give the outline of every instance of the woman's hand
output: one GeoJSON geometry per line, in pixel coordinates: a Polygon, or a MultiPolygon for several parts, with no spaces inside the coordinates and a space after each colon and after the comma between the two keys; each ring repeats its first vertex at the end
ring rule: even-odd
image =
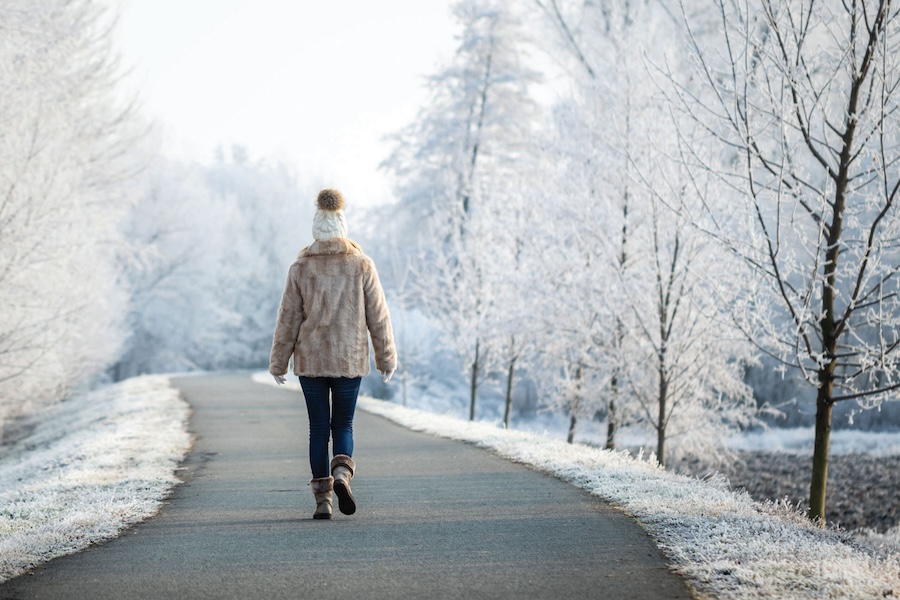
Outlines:
{"type": "Polygon", "coordinates": [[[388,383],[393,375],[394,371],[380,371],[381,375],[382,373],[384,383],[388,383]]]}
{"type": "Polygon", "coordinates": [[[278,385],[283,385],[286,381],[285,377],[277,375],[273,375],[274,378],[278,385]]]}

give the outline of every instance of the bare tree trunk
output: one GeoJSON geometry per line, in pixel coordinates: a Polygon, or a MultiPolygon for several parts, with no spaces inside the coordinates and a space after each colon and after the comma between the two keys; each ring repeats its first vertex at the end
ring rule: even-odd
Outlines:
{"type": "MultiPolygon", "coordinates": [[[[470,203],[477,160],[479,152],[488,98],[488,93],[492,85],[491,81],[493,52],[489,52],[487,59],[482,87],[480,91],[477,122],[474,128],[474,141],[472,142],[468,173],[461,184],[462,196],[461,200],[463,213],[468,217],[470,210],[470,203]]],[[[466,134],[466,145],[470,144],[468,127],[466,134]]],[[[474,104],[470,109],[470,118],[475,109],[474,104]]],[[[462,178],[462,172],[459,177],[462,178]]]]}
{"type": "Polygon", "coordinates": [[[570,423],[566,442],[573,445],[577,427],[577,414],[573,411],[570,416],[570,423]]]}
{"type": "Polygon", "coordinates": [[[828,472],[832,409],[833,405],[830,400],[831,393],[820,388],[817,399],[817,407],[815,425],[815,437],[808,514],[809,518],[819,522],[823,527],[825,523],[825,504],[828,472]]]}
{"type": "Polygon", "coordinates": [[[512,405],[512,394],[514,373],[515,365],[517,357],[514,356],[510,361],[508,369],[508,373],[505,399],[504,428],[508,429],[510,421],[512,405]]]}
{"type": "MultiPolygon", "coordinates": [[[[809,518],[817,522],[824,527],[825,523],[825,509],[833,403],[834,373],[836,367],[835,356],[838,342],[834,336],[834,305],[835,299],[833,287],[834,275],[833,271],[826,277],[825,292],[823,296],[823,308],[825,312],[822,322],[824,354],[830,360],[818,373],[819,385],[816,404],[815,435],[808,513],[809,518]]],[[[827,254],[832,261],[825,270],[834,269],[837,258],[836,244],[827,254]]]]}
{"type": "Polygon", "coordinates": [[[607,432],[605,448],[611,450],[615,450],[615,435],[618,423],[617,421],[618,417],[616,411],[616,403],[615,399],[618,392],[617,389],[617,384],[614,380],[613,385],[612,394],[607,407],[607,432]]]}
{"type": "Polygon", "coordinates": [[[846,179],[839,178],[832,223],[829,229],[829,239],[830,247],[826,253],[825,276],[822,301],[823,315],[821,322],[824,359],[829,360],[818,372],[819,387],[817,392],[814,448],[809,500],[808,517],[825,527],[825,501],[826,497],[833,401],[834,373],[836,366],[837,338],[835,328],[835,276],[839,254],[838,243],[841,234],[843,209],[845,201],[846,179]]]}
{"type": "Polygon", "coordinates": [[[822,308],[821,329],[823,357],[827,362],[818,372],[818,384],[813,465],[810,487],[808,517],[825,526],[825,506],[833,400],[834,374],[836,366],[839,331],[837,323],[835,286],[843,227],[844,211],[846,206],[850,167],[853,160],[853,150],[859,97],[865,75],[854,81],[849,100],[846,126],[842,139],[839,167],[835,178],[835,191],[831,222],[828,226],[828,245],[825,257],[822,297],[822,308]]]}
{"type": "Polygon", "coordinates": [[[666,418],[667,400],[668,382],[665,376],[664,370],[661,365],[660,369],[658,418],[656,427],[657,431],[657,460],[660,465],[665,467],[666,463],[666,418]]]}
{"type": "Polygon", "coordinates": [[[574,443],[578,418],[578,413],[581,402],[582,383],[583,377],[583,365],[579,364],[576,370],[575,391],[572,401],[570,415],[570,424],[566,442],[570,444],[574,443]]]}
{"type": "MultiPolygon", "coordinates": [[[[658,384],[658,412],[656,425],[657,433],[657,459],[660,466],[666,467],[666,442],[668,398],[668,391],[673,373],[666,368],[669,354],[669,343],[678,303],[678,293],[673,306],[672,299],[675,285],[677,266],[680,254],[680,235],[676,234],[672,254],[671,262],[665,284],[658,273],[657,278],[658,307],[660,340],[657,354],[658,384]]],[[[654,247],[659,250],[660,244],[654,230],[654,247]]]]}
{"type": "Polygon", "coordinates": [[[400,376],[402,395],[402,404],[404,407],[408,405],[408,401],[407,392],[408,387],[407,376],[404,369],[404,373],[400,376]]]}
{"type": "Polygon", "coordinates": [[[475,355],[472,363],[471,374],[470,401],[470,412],[469,417],[470,421],[475,421],[476,412],[477,389],[479,370],[479,359],[480,341],[476,339],[475,355]]]}
{"type": "MultiPolygon", "coordinates": [[[[627,155],[623,166],[625,175],[624,179],[625,185],[622,197],[622,223],[619,254],[618,259],[620,273],[624,276],[627,261],[628,235],[628,224],[630,193],[629,184],[631,158],[627,155]]],[[[607,406],[607,432],[605,448],[611,450],[615,450],[615,437],[618,426],[618,417],[616,401],[619,390],[619,365],[616,365],[611,381],[610,397],[607,406]]],[[[621,355],[624,336],[624,325],[621,318],[617,317],[614,333],[614,344],[617,352],[621,355]]],[[[625,141],[631,141],[631,115],[630,110],[631,104],[629,95],[626,100],[625,123],[625,141]]]]}

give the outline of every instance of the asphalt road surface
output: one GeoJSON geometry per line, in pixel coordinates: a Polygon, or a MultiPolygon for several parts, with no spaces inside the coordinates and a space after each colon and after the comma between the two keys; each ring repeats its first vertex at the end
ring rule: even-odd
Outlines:
{"type": "Polygon", "coordinates": [[[350,517],[336,512],[334,520],[313,520],[314,500],[310,490],[305,407],[299,393],[256,384],[243,374],[179,378],[174,381],[194,409],[191,425],[197,441],[181,472],[183,480],[157,516],[103,545],[52,562],[0,586],[0,600],[50,599],[85,600],[142,598],[289,599],[353,598],[358,599],[454,598],[527,599],[659,599],[692,597],[683,581],[669,571],[658,549],[640,526],[615,509],[571,485],[466,444],[408,431],[382,418],[359,411],[355,425],[357,474],[352,483],[359,510],[350,517]]]}

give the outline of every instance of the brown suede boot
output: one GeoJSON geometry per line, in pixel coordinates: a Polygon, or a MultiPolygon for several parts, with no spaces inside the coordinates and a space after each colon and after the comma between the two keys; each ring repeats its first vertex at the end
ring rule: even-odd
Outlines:
{"type": "Polygon", "coordinates": [[[353,514],[356,510],[356,504],[350,488],[350,483],[355,471],[355,464],[350,456],[340,454],[333,457],[331,464],[331,470],[334,480],[334,492],[338,497],[339,508],[342,513],[349,515],[353,514]]]}
{"type": "Polygon", "coordinates": [[[312,519],[332,519],[332,494],[334,481],[333,477],[311,479],[310,485],[314,494],[317,506],[312,519]]]}

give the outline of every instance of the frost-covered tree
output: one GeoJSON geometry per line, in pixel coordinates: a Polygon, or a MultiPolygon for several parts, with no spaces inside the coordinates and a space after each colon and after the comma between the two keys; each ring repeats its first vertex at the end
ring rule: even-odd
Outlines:
{"type": "Polygon", "coordinates": [[[213,165],[185,164],[161,159],[147,172],[144,193],[134,206],[124,229],[131,246],[122,258],[131,296],[128,325],[131,333],[126,352],[116,367],[115,375],[119,378],[146,372],[252,367],[266,364],[285,271],[302,246],[310,244],[314,193],[304,192],[292,171],[283,164],[249,159],[245,150],[237,147],[227,155],[222,151],[213,165]]]}
{"type": "Polygon", "coordinates": [[[518,14],[506,3],[495,0],[462,0],[454,5],[453,12],[460,25],[459,44],[448,66],[429,78],[431,98],[414,123],[395,136],[395,149],[384,165],[396,176],[406,218],[413,219],[414,227],[433,215],[436,208],[452,205],[466,216],[474,209],[472,198],[482,171],[510,165],[519,157],[532,129],[535,109],[527,87],[536,80],[537,74],[525,64],[522,21],[518,14]]]}
{"type": "Polygon", "coordinates": [[[754,269],[757,279],[748,283],[749,308],[741,319],[752,339],[786,369],[795,369],[816,392],[816,426],[808,516],[824,520],[832,408],[839,402],[858,402],[862,407],[877,406],[900,386],[900,297],[898,237],[900,230],[897,207],[900,113],[898,105],[900,14],[891,0],[766,0],[751,4],[716,1],[719,35],[703,35],[694,29],[693,46],[697,69],[691,82],[682,82],[678,90],[684,108],[719,144],[709,153],[694,142],[690,164],[717,172],[735,193],[726,214],[715,214],[710,231],[754,269]],[[691,87],[698,80],[706,84],[702,89],[691,87]]]}
{"type": "Polygon", "coordinates": [[[524,63],[521,20],[512,6],[495,0],[465,0],[456,4],[453,11],[461,26],[460,43],[450,65],[431,78],[432,101],[422,109],[416,122],[398,135],[396,149],[385,164],[397,177],[405,238],[422,240],[418,245],[421,299],[438,321],[445,325],[465,363],[470,389],[470,417],[475,417],[477,388],[487,368],[486,360],[497,355],[492,349],[498,338],[496,287],[499,281],[491,278],[513,265],[497,262],[511,253],[490,246],[484,238],[505,225],[495,219],[504,212],[497,209],[511,193],[510,186],[516,184],[536,109],[528,88],[537,76],[524,63]]]}
{"type": "Polygon", "coordinates": [[[21,410],[30,402],[47,402],[60,398],[69,389],[101,373],[116,356],[123,338],[120,318],[126,297],[120,290],[114,255],[119,244],[118,221],[128,204],[130,180],[140,163],[135,120],[128,106],[122,106],[115,88],[119,70],[111,46],[112,17],[99,2],[58,0],[11,0],[0,4],[0,132],[0,384],[0,416],[21,410]]]}
{"type": "Polygon", "coordinates": [[[121,254],[122,269],[130,293],[127,321],[129,336],[125,349],[112,373],[116,380],[143,373],[188,371],[199,368],[198,353],[219,335],[219,298],[210,285],[217,277],[223,248],[228,242],[224,235],[227,210],[216,202],[216,198],[203,179],[203,171],[195,165],[182,164],[158,158],[144,175],[143,192],[133,207],[123,225],[123,232],[129,243],[121,254]]]}
{"type": "Polygon", "coordinates": [[[221,256],[218,276],[214,279],[222,308],[222,323],[221,334],[225,340],[215,361],[217,366],[231,366],[264,365],[271,347],[273,319],[277,312],[284,276],[287,268],[302,248],[312,243],[311,226],[315,194],[311,191],[304,192],[293,169],[280,162],[271,162],[263,159],[251,160],[247,151],[240,146],[232,148],[230,161],[221,156],[207,171],[207,181],[220,203],[227,208],[221,212],[221,224],[229,241],[221,256]]]}
{"type": "Polygon", "coordinates": [[[618,284],[612,259],[619,240],[609,237],[611,225],[619,215],[613,205],[601,199],[602,176],[597,128],[576,102],[568,102],[556,107],[554,123],[542,152],[546,168],[534,187],[534,221],[541,226],[528,234],[526,256],[530,280],[525,287],[532,306],[529,327],[538,350],[529,367],[530,376],[535,379],[547,405],[564,411],[569,417],[568,442],[574,442],[580,419],[592,417],[606,406],[607,392],[614,361],[610,352],[610,333],[614,330],[615,310],[605,300],[613,295],[618,284]]]}
{"type": "Polygon", "coordinates": [[[697,180],[682,165],[669,161],[654,168],[638,167],[650,194],[645,226],[638,231],[642,251],[634,268],[642,276],[630,278],[623,282],[625,303],[632,311],[627,336],[632,338],[641,350],[628,364],[627,386],[638,402],[645,422],[651,424],[657,435],[656,457],[661,465],[667,464],[667,440],[677,439],[679,450],[697,455],[718,455],[725,434],[729,429],[746,427],[752,423],[756,409],[750,389],[743,380],[744,367],[755,359],[753,349],[732,324],[729,313],[736,298],[745,290],[739,285],[746,270],[730,256],[723,256],[720,248],[691,221],[689,215],[698,212],[684,207],[700,201],[691,183],[697,180]]]}
{"type": "Polygon", "coordinates": [[[491,241],[488,233],[480,227],[484,222],[468,217],[465,228],[451,226],[448,231],[442,228],[432,232],[435,237],[446,236],[445,243],[437,246],[422,259],[415,279],[419,294],[432,317],[439,322],[454,350],[463,359],[469,382],[469,419],[475,420],[477,408],[477,389],[495,357],[493,353],[494,323],[493,318],[498,307],[490,275],[486,265],[491,259],[491,241]]]}
{"type": "Polygon", "coordinates": [[[535,286],[535,278],[541,276],[535,254],[541,251],[540,245],[546,230],[546,223],[541,223],[538,205],[541,200],[537,194],[534,176],[540,169],[524,167],[534,159],[521,157],[522,172],[491,180],[496,187],[491,193],[494,227],[486,232],[491,240],[490,252],[492,259],[489,265],[494,293],[497,299],[493,330],[495,336],[496,366],[503,381],[503,425],[508,428],[512,419],[514,393],[518,379],[516,374],[530,370],[536,355],[536,295],[543,286],[535,286]]]}
{"type": "Polygon", "coordinates": [[[569,214],[567,222],[580,229],[579,241],[584,245],[582,254],[601,253],[591,261],[591,272],[586,272],[581,284],[595,289],[591,311],[603,303],[606,316],[599,327],[603,335],[592,334],[596,342],[604,347],[606,375],[601,378],[606,388],[593,390],[587,412],[604,411],[607,422],[606,448],[614,448],[617,428],[634,414],[627,395],[623,395],[625,362],[629,341],[625,336],[626,322],[631,318],[627,305],[616,300],[616,284],[627,277],[633,257],[632,240],[636,224],[640,221],[640,208],[635,205],[633,165],[638,152],[635,135],[642,124],[642,112],[649,103],[649,83],[643,67],[642,54],[658,20],[648,2],[566,2],[534,0],[548,32],[546,50],[567,66],[566,77],[570,82],[571,93],[557,104],[555,128],[558,133],[551,152],[559,161],[549,160],[565,178],[558,192],[584,205],[604,204],[603,211],[579,221],[577,214],[569,214]]]}
{"type": "MultiPolygon", "coordinates": [[[[563,78],[568,84],[568,92],[555,104],[549,136],[542,150],[546,169],[541,187],[545,204],[541,220],[554,226],[556,239],[548,239],[547,245],[561,245],[566,251],[547,250],[542,253],[543,271],[551,281],[562,281],[567,299],[579,298],[575,305],[559,310],[549,306],[553,319],[548,319],[541,332],[539,346],[546,349],[561,343],[573,361],[559,366],[561,388],[549,392],[548,400],[570,413],[569,441],[574,441],[578,420],[605,411],[608,425],[607,447],[612,448],[620,418],[618,359],[622,354],[611,347],[623,341],[617,303],[603,301],[615,293],[607,286],[618,281],[617,272],[626,269],[628,255],[630,186],[628,152],[616,147],[620,139],[616,130],[623,98],[628,98],[633,91],[617,76],[628,71],[619,64],[627,51],[608,33],[614,17],[590,3],[534,2],[537,22],[542,29],[543,50],[563,67],[563,78]],[[553,277],[554,272],[566,275],[553,277]]],[[[541,366],[548,366],[550,357],[545,354],[541,366]]],[[[549,374],[540,378],[546,390],[549,374]]]]}
{"type": "Polygon", "coordinates": [[[573,230],[566,235],[543,245],[538,251],[543,262],[536,272],[538,276],[531,284],[532,302],[532,331],[537,349],[529,369],[530,376],[535,379],[545,404],[564,411],[569,420],[567,442],[574,443],[580,419],[592,417],[602,406],[603,393],[608,387],[611,362],[607,337],[611,321],[610,312],[603,302],[596,301],[603,292],[604,277],[597,277],[598,270],[594,263],[604,260],[597,252],[580,244],[573,230]]]}

